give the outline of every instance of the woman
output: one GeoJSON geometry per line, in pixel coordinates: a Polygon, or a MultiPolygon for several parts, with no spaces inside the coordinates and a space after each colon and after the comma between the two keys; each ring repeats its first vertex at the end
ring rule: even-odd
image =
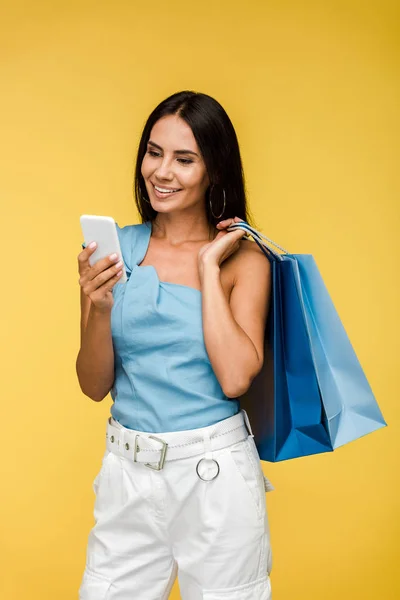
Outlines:
{"type": "Polygon", "coordinates": [[[82,392],[99,402],[111,392],[113,402],[106,430],[106,447],[102,465],[93,485],[96,496],[94,509],[95,525],[89,535],[86,566],[80,588],[81,600],[166,600],[177,575],[182,600],[266,600],[271,598],[270,574],[272,557],[262,469],[246,413],[240,410],[240,398],[262,366],[264,333],[271,284],[270,264],[256,244],[245,238],[243,230],[227,230],[232,221],[248,220],[240,152],[233,124],[220,104],[208,95],[185,90],[162,101],[148,117],[139,145],[135,179],[136,204],[143,223],[117,228],[123,261],[107,257],[90,267],[89,258],[95,248],[86,247],[78,256],[81,288],[81,345],[76,368],[82,392]],[[123,263],[129,280],[117,285],[123,263]]]}

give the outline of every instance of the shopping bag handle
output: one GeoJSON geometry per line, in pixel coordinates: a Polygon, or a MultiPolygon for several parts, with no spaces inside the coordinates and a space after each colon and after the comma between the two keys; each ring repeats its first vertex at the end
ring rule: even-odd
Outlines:
{"type": "Polygon", "coordinates": [[[269,253],[273,255],[276,260],[282,260],[282,256],[274,249],[270,247],[273,245],[280,249],[284,254],[289,254],[289,252],[279,245],[271,240],[263,234],[252,227],[248,223],[244,221],[239,221],[231,224],[227,229],[227,231],[232,231],[230,230],[241,228],[249,232],[261,250],[266,249],[269,253]],[[263,239],[263,238],[269,242],[268,245],[263,239]]]}

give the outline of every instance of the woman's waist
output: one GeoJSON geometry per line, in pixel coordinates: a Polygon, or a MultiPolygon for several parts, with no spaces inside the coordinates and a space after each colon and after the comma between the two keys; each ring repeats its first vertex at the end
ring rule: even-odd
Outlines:
{"type": "Polygon", "coordinates": [[[240,403],[238,399],[231,399],[224,396],[209,396],[178,389],[167,391],[162,389],[141,395],[137,391],[131,392],[117,391],[113,399],[113,404],[111,408],[111,414],[113,418],[129,429],[135,429],[139,431],[156,433],[161,432],[190,430],[210,426],[222,420],[230,417],[238,413],[240,409],[240,403]]]}

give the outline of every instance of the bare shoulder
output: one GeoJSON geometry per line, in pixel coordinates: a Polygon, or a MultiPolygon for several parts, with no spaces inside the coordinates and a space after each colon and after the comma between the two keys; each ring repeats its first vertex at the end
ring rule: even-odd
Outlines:
{"type": "Polygon", "coordinates": [[[242,288],[245,295],[249,290],[248,285],[252,286],[256,280],[258,288],[263,288],[268,292],[270,276],[270,264],[268,259],[256,243],[246,238],[239,239],[239,248],[222,263],[221,278],[223,284],[227,291],[227,297],[230,297],[233,291],[242,288]]]}
{"type": "Polygon", "coordinates": [[[264,253],[263,252],[260,248],[257,243],[252,240],[250,240],[246,238],[242,238],[240,241],[240,247],[238,251],[239,252],[243,253],[247,253],[252,252],[252,253],[257,255],[257,254],[263,257],[265,257],[264,253]]]}
{"type": "Polygon", "coordinates": [[[261,283],[259,278],[268,280],[269,279],[271,267],[268,258],[260,248],[256,242],[246,239],[241,239],[239,248],[235,254],[236,258],[235,263],[235,279],[237,284],[240,278],[241,279],[245,278],[246,280],[253,277],[257,278],[258,282],[261,283]]]}
{"type": "Polygon", "coordinates": [[[235,279],[230,299],[230,305],[234,319],[252,341],[258,355],[258,366],[252,377],[261,369],[264,359],[264,336],[271,295],[271,267],[270,262],[256,242],[246,239],[241,239],[238,250],[233,254],[236,255],[235,261],[232,265],[235,279]]]}

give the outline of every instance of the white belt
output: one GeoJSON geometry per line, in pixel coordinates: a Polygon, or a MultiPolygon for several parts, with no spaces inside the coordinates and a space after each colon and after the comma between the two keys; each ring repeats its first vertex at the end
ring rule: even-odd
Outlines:
{"type": "Polygon", "coordinates": [[[165,461],[172,461],[218,450],[246,439],[250,435],[254,438],[246,411],[242,410],[238,413],[211,426],[194,430],[190,430],[164,433],[159,436],[125,428],[120,428],[112,424],[112,417],[107,420],[106,446],[109,451],[139,463],[143,463],[152,469],[159,470],[163,468],[165,461]]]}

